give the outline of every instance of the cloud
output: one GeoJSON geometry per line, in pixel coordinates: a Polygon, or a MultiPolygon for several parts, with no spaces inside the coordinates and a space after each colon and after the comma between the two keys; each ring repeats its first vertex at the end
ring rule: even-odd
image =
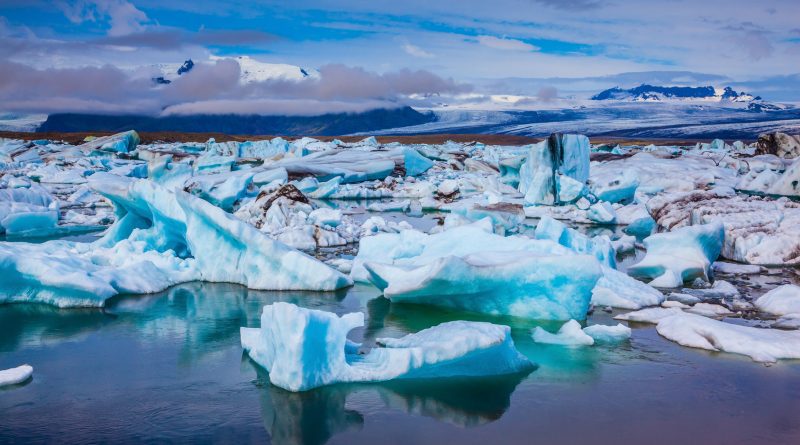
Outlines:
{"type": "Polygon", "coordinates": [[[358,113],[381,108],[386,109],[398,107],[402,104],[376,100],[371,100],[355,102],[339,101],[327,101],[312,99],[256,99],[228,100],[224,99],[183,103],[167,107],[162,114],[169,115],[213,114],[262,115],[313,116],[330,113],[358,113]]]}
{"type": "Polygon", "coordinates": [[[176,49],[191,45],[210,46],[235,46],[259,44],[278,40],[277,36],[262,31],[252,30],[209,30],[203,29],[197,32],[192,32],[176,29],[157,29],[123,35],[104,37],[92,40],[93,44],[136,48],[147,47],[159,49],[176,49]]]}
{"type": "Polygon", "coordinates": [[[0,75],[0,102],[7,111],[32,112],[86,112],[156,114],[161,113],[183,114],[206,112],[246,114],[261,113],[311,115],[333,112],[357,112],[377,108],[395,107],[420,102],[414,98],[468,92],[471,87],[423,70],[403,70],[385,73],[375,73],[358,68],[341,65],[326,65],[319,69],[319,77],[290,80],[277,78],[260,82],[242,83],[239,64],[233,59],[219,59],[211,63],[196,63],[192,71],[175,79],[170,84],[157,86],[146,76],[142,76],[136,71],[124,71],[112,66],[39,70],[23,64],[6,61],[0,75]]]}
{"type": "Polygon", "coordinates": [[[514,51],[535,51],[541,49],[536,46],[529,44],[523,41],[504,37],[500,38],[488,35],[482,35],[477,37],[478,43],[485,46],[496,49],[514,51]]]}
{"type": "Polygon", "coordinates": [[[432,58],[436,56],[415,45],[409,43],[405,43],[402,47],[405,52],[415,57],[424,58],[432,58]]]}
{"type": "Polygon", "coordinates": [[[537,3],[557,9],[573,11],[588,10],[598,9],[601,5],[601,2],[597,0],[532,0],[537,3]]]}
{"type": "Polygon", "coordinates": [[[550,102],[558,98],[558,92],[557,88],[551,86],[547,86],[539,89],[536,95],[537,99],[542,102],[550,102]]]}
{"type": "Polygon", "coordinates": [[[69,21],[75,24],[80,24],[88,21],[107,24],[109,28],[108,33],[113,36],[133,33],[142,31],[149,20],[145,13],[126,0],[63,0],[55,3],[56,7],[61,10],[69,21]]]}

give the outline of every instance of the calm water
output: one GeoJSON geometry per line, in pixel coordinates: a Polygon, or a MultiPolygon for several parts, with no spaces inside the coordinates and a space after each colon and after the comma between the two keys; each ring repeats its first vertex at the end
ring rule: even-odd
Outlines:
{"type": "MultiPolygon", "coordinates": [[[[371,287],[359,286],[340,293],[257,292],[233,285],[190,283],[156,295],[117,298],[104,310],[61,310],[39,305],[0,305],[0,369],[27,363],[35,366],[34,379],[23,386],[0,391],[0,442],[58,443],[115,442],[242,442],[315,444],[472,443],[615,443],[677,444],[800,443],[800,362],[785,362],[767,368],[740,357],[683,348],[659,337],[651,326],[637,325],[629,345],[573,349],[533,344],[528,332],[535,324],[529,321],[462,314],[428,308],[390,304],[371,287]],[[540,366],[530,374],[486,379],[410,381],[381,384],[339,385],[296,395],[271,386],[265,373],[243,356],[239,341],[239,326],[257,326],[262,305],[282,300],[339,313],[365,311],[368,325],[352,333],[352,339],[371,345],[376,337],[398,336],[453,319],[487,320],[511,325],[518,348],[540,366]]],[[[611,315],[599,312],[589,322],[611,323],[611,315]]]]}

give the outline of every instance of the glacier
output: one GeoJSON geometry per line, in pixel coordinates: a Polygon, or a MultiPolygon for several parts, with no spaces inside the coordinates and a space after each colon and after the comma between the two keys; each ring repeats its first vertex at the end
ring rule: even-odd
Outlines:
{"type": "Polygon", "coordinates": [[[347,333],[364,325],[363,313],[351,313],[339,316],[334,313],[304,308],[288,303],[274,303],[263,308],[260,328],[241,328],[242,347],[255,362],[267,370],[271,384],[290,391],[304,391],[322,386],[347,382],[376,382],[397,379],[412,379],[513,374],[532,370],[534,365],[516,349],[508,327],[484,322],[457,321],[444,323],[401,338],[377,338],[378,347],[373,348],[366,354],[358,354],[359,345],[347,340],[347,333]]]}

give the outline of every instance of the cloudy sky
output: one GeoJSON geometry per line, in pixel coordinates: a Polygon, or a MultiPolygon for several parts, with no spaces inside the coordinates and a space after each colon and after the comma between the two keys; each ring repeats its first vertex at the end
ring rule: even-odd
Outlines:
{"type": "Polygon", "coordinates": [[[116,112],[152,111],[187,103],[218,104],[262,100],[262,106],[279,107],[292,100],[323,101],[349,109],[393,102],[413,92],[426,97],[432,94],[497,93],[549,97],[582,96],[614,85],[633,86],[643,82],[689,85],[703,84],[730,85],[759,94],[770,100],[800,101],[800,0],[650,0],[500,0],[484,1],[454,0],[222,1],[192,0],[90,0],[38,1],[0,0],[0,100],[6,108],[28,111],[90,110],[116,112]],[[292,64],[320,70],[323,78],[301,88],[283,83],[241,88],[235,66],[222,60],[206,63],[213,56],[231,57],[244,54],[265,62],[292,64]],[[201,62],[194,83],[153,90],[148,76],[154,64],[181,62],[188,58],[201,62]],[[371,88],[352,88],[358,82],[371,88]]]}

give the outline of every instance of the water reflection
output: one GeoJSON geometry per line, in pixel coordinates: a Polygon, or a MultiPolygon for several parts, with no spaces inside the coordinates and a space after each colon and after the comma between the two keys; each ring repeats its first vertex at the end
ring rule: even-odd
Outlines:
{"type": "Polygon", "coordinates": [[[357,408],[364,406],[374,410],[376,405],[413,415],[427,417],[456,426],[468,428],[483,425],[500,419],[509,407],[512,393],[528,373],[497,377],[433,379],[427,380],[402,380],[371,384],[340,384],[298,393],[289,392],[270,384],[266,371],[245,357],[243,359],[256,370],[264,425],[274,443],[313,445],[324,444],[337,434],[362,428],[366,418],[357,408]]]}
{"type": "Polygon", "coordinates": [[[114,317],[108,315],[97,309],[74,309],[66,310],[43,304],[9,304],[0,307],[0,351],[11,351],[28,347],[40,347],[71,340],[78,341],[90,333],[114,321],[114,317]]]}

